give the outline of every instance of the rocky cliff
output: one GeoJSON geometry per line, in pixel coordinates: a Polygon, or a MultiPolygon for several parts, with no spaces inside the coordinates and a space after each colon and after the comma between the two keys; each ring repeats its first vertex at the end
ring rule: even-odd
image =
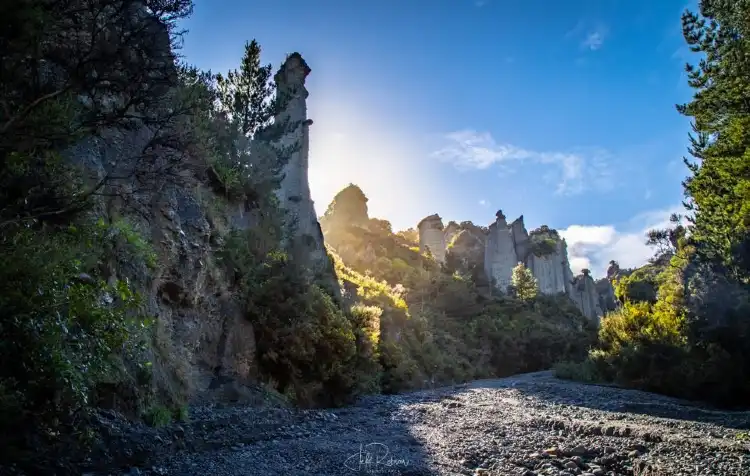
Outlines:
{"type": "MultiPolygon", "coordinates": [[[[254,331],[233,291],[234,273],[222,263],[220,255],[231,232],[261,230],[268,211],[246,200],[230,200],[210,186],[210,175],[198,157],[190,157],[174,169],[179,180],[168,180],[128,196],[138,199],[126,204],[120,199],[103,199],[97,212],[105,221],[126,220],[136,232],[145,237],[156,256],[154,267],[115,258],[108,264],[110,279],[128,278],[144,296],[148,314],[156,317],[154,343],[149,352],[156,384],[161,392],[179,399],[241,398],[243,384],[251,384],[259,380],[254,331]]],[[[288,127],[275,145],[293,150],[286,162],[276,194],[283,216],[282,247],[312,275],[308,278],[326,282],[334,294],[339,290],[331,262],[326,252],[310,193],[307,175],[309,130],[312,121],[307,118],[305,79],[311,70],[297,52],[288,57],[275,76],[278,93],[289,97],[287,105],[276,117],[276,123],[286,122],[288,127]]],[[[156,133],[147,124],[133,130],[113,129],[96,138],[84,140],[71,149],[67,155],[101,177],[114,173],[142,157],[142,151],[156,133]]],[[[111,184],[121,187],[132,186],[124,182],[111,184]]]]}
{"type": "Polygon", "coordinates": [[[444,228],[440,215],[434,214],[425,218],[418,223],[420,248],[422,252],[428,249],[436,260],[452,268],[468,271],[472,268],[481,267],[486,278],[497,289],[505,292],[511,284],[512,269],[520,262],[525,264],[536,278],[540,292],[550,295],[562,293],[567,294],[584,314],[592,320],[602,318],[605,300],[609,311],[611,298],[614,294],[609,279],[596,284],[586,270],[579,276],[574,276],[570,268],[565,240],[560,237],[557,231],[546,226],[527,232],[522,215],[509,224],[501,211],[497,211],[495,220],[486,230],[466,222],[459,224],[451,222],[444,228]]]}

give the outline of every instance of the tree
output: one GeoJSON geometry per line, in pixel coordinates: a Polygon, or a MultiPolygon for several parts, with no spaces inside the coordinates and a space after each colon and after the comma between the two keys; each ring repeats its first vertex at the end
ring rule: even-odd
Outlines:
{"type": "Polygon", "coordinates": [[[261,47],[255,39],[245,44],[245,50],[239,69],[230,70],[225,76],[218,74],[209,78],[207,84],[213,93],[212,116],[207,135],[213,144],[209,151],[209,174],[214,184],[229,198],[248,201],[259,206],[260,202],[270,200],[283,177],[281,172],[289,157],[300,146],[298,142],[283,147],[275,144],[284,134],[301,126],[288,120],[277,121],[278,114],[288,105],[289,94],[281,94],[271,78],[272,64],[260,65],[261,47]]]}
{"type": "Polygon", "coordinates": [[[525,301],[530,300],[536,297],[538,293],[538,284],[536,279],[528,268],[521,261],[512,269],[512,276],[511,280],[514,292],[517,297],[525,301]]]}
{"type": "Polygon", "coordinates": [[[272,64],[262,66],[260,62],[261,48],[256,39],[245,44],[245,50],[239,70],[232,70],[227,73],[226,78],[219,73],[216,77],[218,88],[218,99],[221,110],[225,112],[243,135],[252,138],[260,129],[269,124],[273,115],[271,99],[274,92],[274,88],[271,82],[272,64]]]}
{"type": "Polygon", "coordinates": [[[689,226],[692,239],[696,245],[697,257],[727,268],[731,275],[746,282],[750,277],[750,149],[750,45],[748,41],[750,5],[747,1],[723,0],[702,0],[700,4],[700,15],[687,11],[682,16],[683,31],[685,39],[692,51],[702,55],[698,65],[686,64],[690,86],[696,90],[692,102],[677,106],[678,112],[693,119],[689,151],[697,162],[685,161],[692,175],[684,181],[687,209],[693,212],[689,226]]]}
{"type": "Polygon", "coordinates": [[[680,248],[682,241],[686,236],[687,229],[681,223],[683,217],[679,214],[674,213],[670,215],[669,221],[672,226],[662,229],[649,230],[647,233],[647,245],[652,246],[656,248],[656,254],[654,258],[657,259],[664,255],[673,255],[680,248]]]}
{"type": "Polygon", "coordinates": [[[38,1],[1,2],[0,13],[2,19],[0,79],[0,227],[37,220],[58,219],[86,208],[94,195],[115,195],[127,199],[134,197],[137,191],[173,174],[175,165],[183,159],[185,137],[180,135],[178,126],[185,118],[185,108],[178,104],[174,93],[175,69],[173,50],[180,35],[175,29],[177,21],[189,15],[192,9],[192,0],[42,0],[38,1]],[[65,164],[61,153],[84,139],[107,136],[107,140],[134,130],[148,130],[148,140],[113,165],[106,164],[102,173],[85,175],[65,164]]]}

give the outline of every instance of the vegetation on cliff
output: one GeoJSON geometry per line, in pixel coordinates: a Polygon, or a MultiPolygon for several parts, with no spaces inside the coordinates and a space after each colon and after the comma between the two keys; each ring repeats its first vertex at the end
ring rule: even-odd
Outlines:
{"type": "Polygon", "coordinates": [[[618,296],[626,302],[620,310],[604,318],[599,334],[599,344],[582,368],[565,367],[563,374],[591,379],[603,379],[658,392],[730,405],[746,405],[750,394],[750,220],[750,128],[748,104],[750,73],[747,18],[750,13],[748,2],[705,0],[700,3],[700,13],[685,12],[682,19],[685,40],[693,51],[703,55],[698,65],[687,65],[689,83],[695,90],[693,101],[677,107],[679,112],[692,119],[691,154],[697,161],[685,160],[691,174],[684,182],[687,225],[681,225],[679,216],[674,216],[672,228],[649,232],[649,242],[657,247],[658,254],[654,262],[619,279],[616,287],[618,296]]]}
{"type": "MultiPolygon", "coordinates": [[[[567,298],[537,295],[536,284],[528,269],[522,266],[516,272],[517,295],[493,295],[482,275],[473,280],[472,274],[437,263],[428,254],[422,254],[405,232],[393,233],[390,226],[367,216],[366,197],[358,187],[350,185],[336,196],[325,217],[325,237],[335,259],[337,273],[343,287],[349,291],[345,297],[351,305],[368,307],[380,315],[378,338],[371,341],[375,351],[369,363],[367,381],[374,381],[383,392],[394,392],[548,368],[558,361],[584,355],[596,334],[593,326],[567,298]],[[335,210],[357,210],[356,226],[351,224],[352,218],[338,219],[335,210]],[[358,203],[345,203],[347,198],[358,203]]],[[[464,223],[459,235],[474,226],[464,223]]]]}
{"type": "Polygon", "coordinates": [[[1,5],[3,62],[0,66],[0,188],[0,360],[4,361],[0,374],[0,459],[11,461],[27,450],[39,461],[38,450],[58,441],[61,434],[76,434],[87,419],[87,410],[95,405],[118,406],[134,415],[147,412],[154,399],[147,353],[151,320],[136,289],[119,271],[147,272],[155,267],[155,254],[149,242],[127,218],[117,213],[103,214],[104,197],[124,207],[137,201],[141,192],[170,177],[191,144],[178,130],[191,108],[188,98],[169,88],[174,84],[174,23],[191,12],[190,0],[149,1],[101,0],[86,2],[46,0],[34,2],[5,2],[1,5]],[[154,131],[131,159],[103,170],[87,170],[86,153],[74,149],[85,141],[102,135],[144,127],[154,131]]]}

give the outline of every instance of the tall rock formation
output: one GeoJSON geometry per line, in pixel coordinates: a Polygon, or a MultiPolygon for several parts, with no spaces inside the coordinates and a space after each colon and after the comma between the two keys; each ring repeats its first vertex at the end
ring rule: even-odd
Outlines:
{"type": "Polygon", "coordinates": [[[557,231],[544,226],[538,229],[531,232],[529,243],[529,252],[526,259],[526,264],[537,279],[540,292],[547,294],[565,293],[569,291],[573,276],[568,261],[566,240],[561,239],[557,231]]]}
{"type": "MultiPolygon", "coordinates": [[[[496,221],[490,225],[485,250],[485,260],[484,264],[486,273],[489,281],[495,285],[501,291],[505,292],[511,284],[512,270],[518,262],[523,260],[519,258],[516,250],[513,225],[509,226],[504,215],[500,209],[496,214],[496,221]]],[[[517,225],[514,229],[518,230],[517,225]]],[[[522,235],[518,238],[523,238],[522,235]]]]}
{"type": "Polygon", "coordinates": [[[583,269],[581,274],[574,278],[571,293],[569,294],[571,298],[576,304],[584,315],[591,317],[601,317],[603,313],[600,303],[599,294],[597,290],[596,285],[588,269],[583,269]]]}
{"type": "MultiPolygon", "coordinates": [[[[314,276],[326,279],[333,276],[332,265],[325,248],[323,234],[314,207],[310,192],[308,176],[309,160],[309,129],[313,121],[307,118],[306,100],[309,94],[305,86],[306,77],[312,71],[300,54],[295,52],[288,56],[286,60],[274,77],[277,87],[277,94],[285,99],[285,107],[275,117],[276,124],[287,124],[285,134],[274,144],[280,149],[292,150],[282,170],[283,178],[277,193],[280,206],[286,213],[285,245],[301,263],[311,270],[314,276]]],[[[332,290],[338,288],[330,283],[332,290]]]]}
{"type": "Polygon", "coordinates": [[[353,184],[351,184],[346,187],[336,194],[323,215],[320,219],[320,223],[325,235],[334,230],[349,226],[367,226],[370,220],[367,205],[368,199],[360,188],[353,184]]]}
{"type": "Polygon", "coordinates": [[[544,226],[527,233],[523,215],[508,224],[502,210],[498,210],[495,221],[486,229],[478,227],[468,222],[457,224],[452,221],[445,228],[437,214],[426,217],[418,225],[420,246],[422,250],[429,248],[436,260],[450,268],[463,271],[481,270],[481,274],[500,291],[506,292],[512,281],[512,269],[520,262],[524,263],[532,272],[536,279],[541,293],[550,295],[557,294],[566,294],[575,302],[583,314],[592,319],[599,319],[603,314],[602,293],[609,295],[609,290],[597,286],[588,274],[575,277],[570,268],[566,244],[557,231],[544,226]]]}
{"type": "Polygon", "coordinates": [[[424,218],[419,222],[417,226],[419,233],[419,246],[422,253],[428,250],[438,263],[444,263],[445,259],[446,244],[442,219],[437,213],[424,218]]]}

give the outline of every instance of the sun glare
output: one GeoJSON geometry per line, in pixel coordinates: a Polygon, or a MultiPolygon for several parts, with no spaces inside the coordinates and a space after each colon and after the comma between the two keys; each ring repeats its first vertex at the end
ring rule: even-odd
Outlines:
{"type": "Polygon", "coordinates": [[[358,185],[367,196],[370,216],[390,220],[394,229],[404,229],[415,225],[419,219],[419,207],[415,207],[424,195],[425,174],[420,166],[424,158],[393,122],[381,120],[364,111],[372,111],[363,103],[334,104],[328,103],[311,104],[309,115],[314,121],[310,133],[310,158],[309,177],[311,192],[318,215],[322,215],[335,194],[350,183],[358,185]]]}

